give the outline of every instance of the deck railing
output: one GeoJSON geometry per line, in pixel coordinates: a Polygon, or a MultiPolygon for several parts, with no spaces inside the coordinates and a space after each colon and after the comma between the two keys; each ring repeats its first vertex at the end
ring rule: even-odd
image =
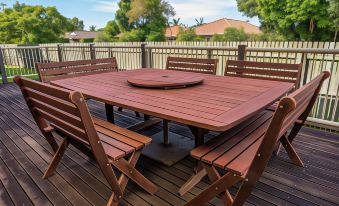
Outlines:
{"type": "Polygon", "coordinates": [[[192,43],[179,45],[171,43],[159,43],[103,44],[78,44],[74,45],[66,44],[62,45],[58,44],[51,44],[36,46],[0,46],[0,64],[2,76],[2,81],[5,83],[16,75],[21,75],[36,78],[37,74],[35,67],[35,62],[56,62],[100,58],[113,57],[117,58],[120,69],[124,70],[137,69],[143,67],[151,67],[164,69],[166,64],[166,60],[168,56],[176,56],[202,58],[215,58],[219,59],[217,74],[222,76],[225,68],[226,61],[232,59],[243,59],[253,61],[275,62],[288,63],[303,63],[302,75],[300,85],[307,83],[323,70],[330,71],[332,75],[330,79],[326,81],[321,91],[318,99],[309,119],[317,126],[339,131],[339,46],[334,43],[318,43],[315,47],[314,44],[297,42],[290,45],[283,43],[264,45],[246,43],[250,46],[242,46],[245,42],[239,42],[236,44],[196,44],[192,43]]]}

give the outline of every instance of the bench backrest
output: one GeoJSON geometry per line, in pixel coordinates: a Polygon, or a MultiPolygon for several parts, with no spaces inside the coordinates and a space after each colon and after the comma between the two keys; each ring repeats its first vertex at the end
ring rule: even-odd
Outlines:
{"type": "Polygon", "coordinates": [[[261,62],[247,61],[227,60],[224,76],[228,76],[262,79],[278,81],[290,82],[295,84],[295,88],[298,88],[301,72],[302,64],[295,64],[277,63],[261,62]]]}
{"type": "Polygon", "coordinates": [[[204,59],[192,58],[172,57],[168,57],[167,60],[166,69],[170,70],[183,71],[194,72],[212,74],[216,74],[216,72],[218,61],[217,59],[204,59]]]}
{"type": "Polygon", "coordinates": [[[37,124],[42,131],[52,128],[59,133],[70,138],[78,143],[82,144],[91,149],[107,180],[110,184],[115,192],[121,193],[117,179],[111,167],[107,167],[109,161],[94,126],[93,122],[83,95],[79,92],[70,91],[44,83],[17,76],[14,79],[20,88],[30,111],[37,124]]]}
{"type": "Polygon", "coordinates": [[[241,205],[246,198],[247,192],[250,187],[255,184],[262,174],[272,154],[277,141],[282,137],[291,126],[306,115],[305,119],[301,119],[305,121],[314,104],[319,93],[324,80],[330,76],[330,72],[323,72],[307,84],[305,85],[288,96],[281,99],[265,134],[262,136],[260,145],[254,157],[248,157],[248,159],[253,159],[245,178],[246,180],[238,192],[233,205],[241,205]]]}
{"type": "Polygon", "coordinates": [[[41,63],[37,63],[36,66],[41,82],[49,82],[55,80],[71,77],[81,76],[82,75],[86,75],[89,73],[93,74],[96,73],[100,73],[112,71],[117,71],[118,69],[116,58],[108,58],[91,60],[87,60],[71,61],[63,62],[41,63]]]}

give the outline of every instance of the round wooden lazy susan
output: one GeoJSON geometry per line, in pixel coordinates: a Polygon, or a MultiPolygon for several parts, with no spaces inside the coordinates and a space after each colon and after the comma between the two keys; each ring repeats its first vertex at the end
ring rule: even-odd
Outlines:
{"type": "Polygon", "coordinates": [[[159,73],[134,76],[127,79],[128,83],[134,86],[148,88],[158,88],[169,89],[180,88],[195,85],[200,84],[203,82],[204,78],[196,74],[192,73],[185,72],[181,72],[177,74],[173,72],[174,73],[167,73],[159,72],[159,73]]]}

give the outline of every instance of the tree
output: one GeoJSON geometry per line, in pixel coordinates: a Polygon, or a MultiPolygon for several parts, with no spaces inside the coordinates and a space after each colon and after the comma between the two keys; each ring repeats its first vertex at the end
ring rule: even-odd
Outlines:
{"type": "Polygon", "coordinates": [[[195,30],[192,28],[188,28],[190,29],[181,29],[177,36],[177,40],[175,40],[179,42],[182,41],[203,41],[203,38],[196,35],[195,30]]]}
{"type": "Polygon", "coordinates": [[[144,41],[145,33],[144,35],[143,30],[138,29],[134,29],[128,32],[124,32],[120,38],[120,41],[127,42],[137,42],[144,41]]]}
{"type": "Polygon", "coordinates": [[[337,0],[329,0],[329,6],[328,11],[330,16],[333,20],[333,24],[332,29],[335,33],[333,40],[336,41],[337,41],[337,37],[339,29],[339,1],[337,0]]]}
{"type": "Polygon", "coordinates": [[[118,25],[120,31],[123,32],[130,31],[135,28],[135,26],[133,22],[129,22],[129,17],[125,14],[127,14],[127,12],[131,10],[131,0],[120,0],[119,5],[118,3],[119,8],[116,12],[115,17],[115,19],[118,25]]]}
{"type": "Polygon", "coordinates": [[[72,17],[74,18],[70,19],[70,21],[74,28],[71,30],[82,31],[84,30],[84,24],[83,20],[80,20],[76,17],[72,17]]]}
{"type": "Polygon", "coordinates": [[[162,0],[132,0],[131,4],[131,8],[126,14],[129,19],[129,23],[134,23],[136,29],[140,29],[144,35],[142,41],[149,39],[158,39],[164,35],[165,30],[167,26],[168,19],[175,14],[173,7],[166,1],[162,0]],[[151,33],[152,37],[148,37],[151,33]],[[158,38],[153,38],[156,36],[158,38]]]}
{"type": "MultiPolygon", "coordinates": [[[[283,0],[285,1],[277,0],[237,0],[238,4],[238,9],[243,12],[249,17],[258,16],[262,24],[262,29],[267,32],[275,31],[282,35],[289,40],[319,40],[326,41],[330,40],[333,35],[332,26],[334,24],[334,20],[328,15],[329,1],[325,0],[283,0]]],[[[338,13],[338,10],[333,11],[338,13]]],[[[339,0],[332,0],[337,1],[339,0]]]]}
{"type": "Polygon", "coordinates": [[[96,26],[94,25],[90,25],[89,27],[89,31],[96,31],[96,26]]]}
{"type": "Polygon", "coordinates": [[[62,41],[64,33],[69,30],[73,28],[73,26],[68,19],[60,14],[55,7],[30,6],[16,2],[13,6],[13,8],[6,8],[4,12],[0,12],[0,43],[28,44],[29,43],[49,43],[58,42],[62,41]]]}
{"type": "Polygon", "coordinates": [[[105,27],[101,29],[100,28],[100,33],[98,34],[96,40],[95,38],[95,42],[108,42],[117,41],[117,36],[120,32],[119,27],[116,21],[114,20],[110,20],[112,21],[108,21],[105,27]]]}
{"type": "Polygon", "coordinates": [[[196,23],[197,24],[193,27],[197,27],[200,26],[204,24],[204,18],[198,18],[200,19],[195,19],[196,23]]]}
{"type": "Polygon", "coordinates": [[[214,34],[212,38],[212,41],[246,41],[250,39],[252,40],[256,40],[260,38],[259,37],[255,37],[251,35],[246,34],[243,29],[231,28],[226,28],[223,34],[214,34]]]}
{"type": "Polygon", "coordinates": [[[173,19],[171,23],[169,23],[173,26],[177,26],[182,24],[180,22],[181,18],[177,18],[179,19],[173,19]]]}
{"type": "Polygon", "coordinates": [[[6,4],[1,2],[0,5],[2,11],[4,11],[6,6],[8,6],[6,4]]]}

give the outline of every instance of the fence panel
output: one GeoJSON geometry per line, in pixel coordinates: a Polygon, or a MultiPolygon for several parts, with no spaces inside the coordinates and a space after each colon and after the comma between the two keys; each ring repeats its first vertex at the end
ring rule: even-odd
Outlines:
{"type": "Polygon", "coordinates": [[[146,66],[162,69],[166,67],[166,60],[168,56],[203,58],[214,58],[219,60],[217,75],[223,75],[225,71],[225,67],[227,60],[233,60],[237,59],[238,53],[238,45],[247,45],[245,59],[251,61],[291,63],[303,63],[302,77],[300,84],[303,85],[312,79],[322,71],[326,70],[331,72],[331,78],[325,82],[315,106],[310,116],[310,119],[324,124],[334,126],[330,128],[339,128],[339,45],[332,42],[147,42],[145,48],[146,54],[142,55],[141,42],[124,43],[120,42],[111,42],[107,43],[97,43],[93,45],[86,43],[44,44],[35,46],[0,45],[3,63],[6,71],[6,76],[10,80],[16,75],[26,76],[32,78],[38,78],[35,66],[35,62],[52,62],[82,60],[94,58],[99,58],[116,57],[121,70],[137,69],[142,67],[142,56],[146,56],[146,66]]]}

